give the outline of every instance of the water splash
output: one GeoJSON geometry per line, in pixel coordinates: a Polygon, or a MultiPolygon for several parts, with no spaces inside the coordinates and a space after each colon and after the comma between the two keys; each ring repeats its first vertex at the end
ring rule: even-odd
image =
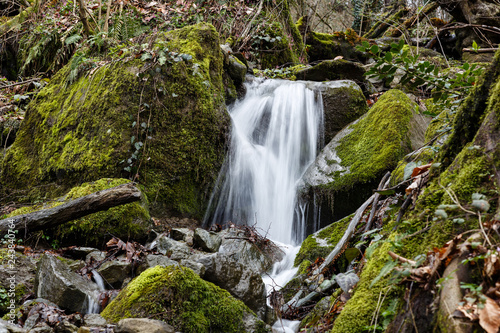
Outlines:
{"type": "Polygon", "coordinates": [[[230,221],[237,224],[254,225],[269,238],[287,244],[298,244],[305,236],[304,208],[296,205],[296,192],[297,184],[306,169],[315,160],[323,119],[323,112],[321,96],[306,87],[305,83],[279,80],[256,80],[246,84],[247,93],[244,99],[237,102],[230,110],[232,126],[231,148],[224,166],[219,175],[218,183],[212,197],[205,219],[206,224],[224,224],[230,221]]]}
{"type": "MultiPolygon", "coordinates": [[[[98,301],[99,297],[98,293],[96,293],[92,295],[87,295],[86,304],[86,311],[84,311],[88,314],[96,314],[100,313],[100,306],[98,301]]],[[[105,284],[103,279],[100,274],[96,271],[92,269],[92,273],[94,280],[98,286],[100,291],[105,291],[105,284]]]]}

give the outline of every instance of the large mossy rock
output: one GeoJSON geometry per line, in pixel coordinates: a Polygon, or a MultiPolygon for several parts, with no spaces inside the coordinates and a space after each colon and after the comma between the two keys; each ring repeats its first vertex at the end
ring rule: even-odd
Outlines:
{"type": "Polygon", "coordinates": [[[316,160],[306,172],[303,178],[304,185],[303,194],[303,199],[318,202],[321,207],[321,221],[334,221],[344,217],[356,210],[371,194],[371,190],[377,187],[379,180],[385,172],[393,169],[401,157],[422,145],[426,128],[430,120],[420,114],[418,105],[413,102],[402,92],[398,90],[390,90],[384,94],[368,112],[363,117],[343,130],[321,151],[316,160]]]}
{"type": "Polygon", "coordinates": [[[124,318],[140,318],[152,316],[173,326],[176,330],[188,333],[219,332],[266,332],[265,324],[257,319],[253,313],[240,301],[235,299],[226,291],[210,283],[203,280],[188,268],[164,267],[158,266],[144,271],[141,275],[133,280],[104,310],[101,315],[109,321],[116,322],[124,318]]]}
{"type": "MultiPolygon", "coordinates": [[[[138,241],[143,240],[147,237],[147,232],[152,226],[148,208],[148,203],[144,195],[141,201],[113,207],[107,210],[91,214],[86,216],[43,231],[46,236],[56,245],[62,246],[79,245],[94,246],[103,247],[108,240],[113,236],[120,238],[124,240],[133,239],[138,241]]],[[[93,182],[89,182],[73,188],[63,196],[44,204],[38,204],[31,206],[21,208],[12,212],[9,216],[24,214],[61,205],[75,199],[100,191],[131,182],[126,179],[103,178],[93,182]]]]}
{"type": "Polygon", "coordinates": [[[213,26],[204,23],[146,37],[152,43],[183,54],[184,57],[166,63],[162,66],[155,62],[145,62],[132,56],[112,61],[94,62],[95,68],[71,83],[74,73],[69,65],[60,70],[29,106],[26,116],[15,142],[7,152],[1,164],[0,178],[2,198],[12,200],[14,196],[27,195],[30,201],[54,197],[75,184],[105,177],[124,176],[139,179],[154,206],[162,205],[173,214],[202,215],[206,197],[223,160],[229,119],[225,110],[223,80],[223,56],[220,49],[218,35],[213,26]]]}

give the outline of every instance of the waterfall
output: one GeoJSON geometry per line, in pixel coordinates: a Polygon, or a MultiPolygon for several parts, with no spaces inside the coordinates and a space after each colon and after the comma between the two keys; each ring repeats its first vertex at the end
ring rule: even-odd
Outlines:
{"type": "Polygon", "coordinates": [[[268,80],[257,79],[246,83],[246,97],[238,101],[229,109],[232,122],[231,145],[225,164],[220,173],[216,189],[212,195],[210,206],[205,217],[205,224],[224,224],[230,221],[236,224],[244,224],[258,228],[261,233],[271,239],[286,244],[298,244],[305,236],[305,208],[297,204],[296,195],[297,184],[306,169],[315,159],[320,139],[323,119],[322,100],[320,94],[308,89],[304,83],[279,80],[268,80]]]}
{"type": "MultiPolygon", "coordinates": [[[[98,293],[93,295],[87,295],[86,306],[86,313],[91,314],[98,314],[100,311],[100,306],[98,301],[99,297],[98,293]]],[[[105,291],[105,286],[104,281],[100,274],[97,271],[93,270],[91,272],[93,276],[94,280],[98,286],[100,291],[105,291]]]]}

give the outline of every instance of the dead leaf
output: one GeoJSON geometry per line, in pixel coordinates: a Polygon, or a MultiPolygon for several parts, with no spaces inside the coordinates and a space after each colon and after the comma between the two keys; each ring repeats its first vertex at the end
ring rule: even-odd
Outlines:
{"type": "Polygon", "coordinates": [[[484,308],[478,310],[479,316],[479,324],[486,332],[491,333],[498,333],[500,326],[500,307],[495,301],[488,297],[487,296],[486,302],[484,308]]]}
{"type": "Polygon", "coordinates": [[[416,177],[416,176],[421,174],[429,169],[432,164],[429,164],[425,165],[419,166],[415,168],[414,167],[411,177],[416,177]]]}
{"type": "Polygon", "coordinates": [[[487,277],[491,278],[499,273],[500,275],[500,260],[497,253],[489,255],[485,259],[484,272],[487,277]]]}

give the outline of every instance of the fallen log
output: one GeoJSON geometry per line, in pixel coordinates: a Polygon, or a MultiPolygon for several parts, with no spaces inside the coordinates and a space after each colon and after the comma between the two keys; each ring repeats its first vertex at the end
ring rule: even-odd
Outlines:
{"type": "Polygon", "coordinates": [[[39,210],[32,213],[24,214],[0,220],[0,232],[6,232],[9,230],[24,230],[35,231],[56,226],[85,216],[97,212],[106,210],[113,207],[141,200],[141,193],[134,183],[128,183],[108,189],[92,193],[86,196],[72,200],[66,203],[52,208],[39,210]]]}

